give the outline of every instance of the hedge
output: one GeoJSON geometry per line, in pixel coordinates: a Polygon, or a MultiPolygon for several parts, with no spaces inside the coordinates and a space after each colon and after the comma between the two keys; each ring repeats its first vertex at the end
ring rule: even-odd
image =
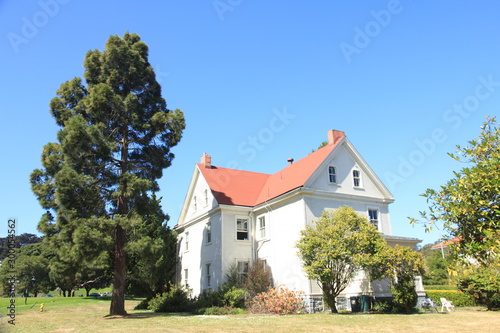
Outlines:
{"type": "Polygon", "coordinates": [[[471,296],[459,291],[453,290],[426,290],[427,295],[435,302],[441,306],[440,298],[444,298],[449,301],[451,301],[453,305],[458,307],[463,306],[475,306],[477,305],[475,301],[471,296]]]}

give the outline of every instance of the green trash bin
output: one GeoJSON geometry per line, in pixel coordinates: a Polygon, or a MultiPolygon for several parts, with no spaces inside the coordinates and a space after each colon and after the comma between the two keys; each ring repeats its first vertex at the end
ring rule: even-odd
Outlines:
{"type": "Polygon", "coordinates": [[[362,295],[361,298],[360,307],[361,312],[366,312],[370,311],[371,307],[371,301],[370,296],[366,295],[362,295]]]}

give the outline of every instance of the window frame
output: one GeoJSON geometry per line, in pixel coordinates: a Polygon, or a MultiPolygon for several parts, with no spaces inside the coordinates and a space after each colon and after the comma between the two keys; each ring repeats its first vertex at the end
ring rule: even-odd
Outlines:
{"type": "Polygon", "coordinates": [[[353,187],[356,188],[362,188],[362,181],[361,172],[358,168],[352,170],[353,187]],[[357,176],[354,174],[357,173],[357,176]]]}
{"type": "Polygon", "coordinates": [[[185,242],[184,247],[184,251],[187,252],[189,251],[189,232],[188,230],[185,234],[185,238],[184,240],[185,242]]]}
{"type": "Polygon", "coordinates": [[[207,245],[212,243],[212,238],[211,221],[208,221],[206,224],[206,243],[207,245]]]}
{"type": "Polygon", "coordinates": [[[368,218],[369,222],[375,226],[377,230],[381,230],[379,228],[381,220],[380,219],[380,210],[376,208],[368,208],[368,218]],[[372,219],[371,212],[375,212],[376,214],[376,219],[372,219]]]}
{"type": "Polygon", "coordinates": [[[264,239],[268,238],[267,224],[266,221],[265,215],[264,215],[257,218],[258,223],[259,239],[264,239]]]}
{"type": "Polygon", "coordinates": [[[338,184],[337,179],[337,171],[335,166],[331,165],[329,165],[328,168],[328,178],[329,184],[338,184]],[[332,180],[332,175],[334,179],[332,180]],[[331,172],[333,169],[333,173],[331,172]]]}
{"type": "Polygon", "coordinates": [[[211,264],[210,262],[205,264],[205,275],[207,288],[211,288],[211,264]]]}
{"type": "Polygon", "coordinates": [[[238,260],[237,263],[238,275],[241,283],[242,282],[243,283],[247,277],[248,275],[250,264],[249,260],[238,260]],[[242,269],[239,268],[242,267],[242,269]]]}
{"type": "Polygon", "coordinates": [[[249,241],[250,239],[250,221],[248,217],[236,217],[235,224],[236,234],[235,232],[236,240],[239,241],[249,241]],[[246,221],[246,231],[243,229],[239,228],[239,222],[241,221],[246,221]],[[242,233],[246,233],[246,237],[244,237],[240,238],[240,234],[244,234],[242,233]]]}
{"type": "Polygon", "coordinates": [[[185,268],[184,271],[184,284],[186,288],[189,286],[188,281],[189,272],[188,268],[185,268]]]}

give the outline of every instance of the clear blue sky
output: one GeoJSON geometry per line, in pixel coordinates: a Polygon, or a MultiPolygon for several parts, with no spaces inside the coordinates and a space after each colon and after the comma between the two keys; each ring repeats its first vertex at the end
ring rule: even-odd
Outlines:
{"type": "Polygon", "coordinates": [[[391,206],[393,235],[422,238],[427,244],[440,238],[439,232],[425,234],[423,228],[409,226],[407,216],[418,217],[418,212],[426,208],[425,200],[419,196],[427,188],[439,188],[462,166],[451,160],[446,153],[478,136],[485,117],[499,115],[500,100],[500,3],[496,1],[272,1],[240,0],[157,1],[0,0],[0,100],[2,127],[0,136],[3,148],[0,166],[0,236],[6,236],[8,217],[19,219],[17,233],[35,232],[42,210],[30,189],[29,174],[39,166],[42,147],[56,138],[57,128],[47,108],[60,84],[75,77],[83,77],[83,58],[89,49],[101,49],[110,35],[123,35],[126,31],[138,33],[150,48],[150,62],[155,69],[170,109],[181,108],[185,113],[187,125],[182,141],[174,150],[176,156],[173,166],[165,171],[160,183],[164,210],[170,214],[172,226],[176,223],[194,167],[204,151],[211,155],[215,165],[267,173],[273,173],[286,166],[287,158],[301,159],[325,140],[328,129],[342,130],[397,199],[391,206]],[[278,114],[285,118],[279,132],[270,124],[278,114]],[[250,137],[256,137],[258,149],[253,148],[250,137]]]}

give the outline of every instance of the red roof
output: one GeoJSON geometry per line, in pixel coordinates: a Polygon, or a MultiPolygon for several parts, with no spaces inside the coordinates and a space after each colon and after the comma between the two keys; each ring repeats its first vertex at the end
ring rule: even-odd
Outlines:
{"type": "Polygon", "coordinates": [[[247,206],[255,206],[269,200],[277,197],[290,191],[303,186],[306,182],[335,148],[338,144],[345,136],[344,132],[334,131],[335,141],[312,153],[272,175],[266,174],[212,166],[206,167],[202,164],[197,164],[219,204],[223,204],[247,206]]]}
{"type": "Polygon", "coordinates": [[[430,248],[432,249],[445,248],[450,244],[454,244],[459,242],[461,238],[462,237],[455,237],[453,238],[445,241],[435,245],[430,248]]]}

